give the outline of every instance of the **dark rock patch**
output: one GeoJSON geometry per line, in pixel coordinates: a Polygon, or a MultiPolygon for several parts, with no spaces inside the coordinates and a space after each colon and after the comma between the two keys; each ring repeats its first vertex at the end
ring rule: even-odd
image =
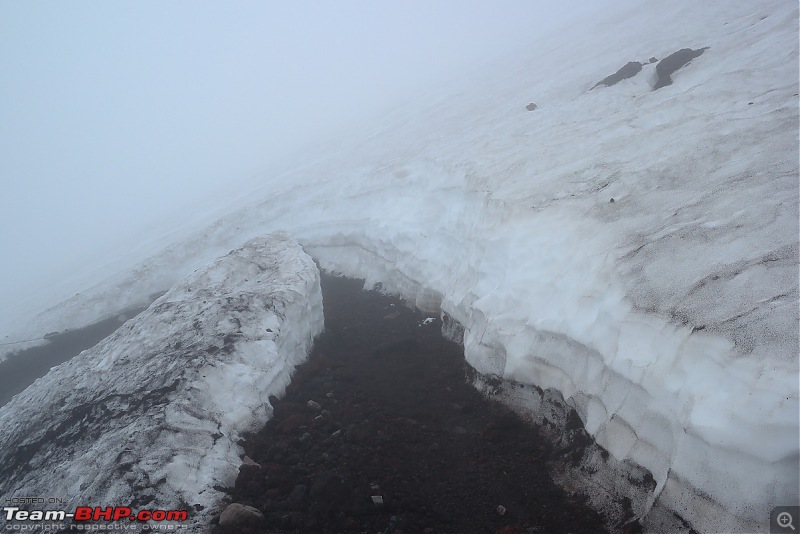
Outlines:
{"type": "Polygon", "coordinates": [[[643,530],[641,525],[637,519],[623,526],[623,534],[643,534],[643,530]]]}
{"type": "Polygon", "coordinates": [[[655,63],[659,60],[655,57],[653,56],[649,58],[649,62],[650,64],[655,63]]]}
{"type": "Polygon", "coordinates": [[[632,77],[639,73],[642,68],[642,64],[634,61],[635,62],[629,62],[613,74],[600,81],[591,88],[593,89],[601,85],[608,86],[612,86],[621,81],[632,77]]]}
{"type": "Polygon", "coordinates": [[[527,110],[530,111],[536,110],[538,106],[534,103],[529,103],[526,107],[527,110]]]}
{"type": "Polygon", "coordinates": [[[671,75],[679,69],[686,65],[693,59],[703,54],[708,47],[694,50],[689,48],[685,48],[671,54],[659,62],[656,67],[657,78],[653,91],[672,84],[671,75]]]}

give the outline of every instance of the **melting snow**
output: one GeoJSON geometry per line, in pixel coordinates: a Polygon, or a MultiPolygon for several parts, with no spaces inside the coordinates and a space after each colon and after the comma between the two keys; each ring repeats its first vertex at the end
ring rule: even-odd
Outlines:
{"type": "Polygon", "coordinates": [[[305,359],[314,337],[322,330],[322,309],[318,270],[297,244],[284,235],[273,235],[250,242],[186,278],[104,341],[52,370],[0,410],[0,495],[4,499],[37,496],[55,496],[65,499],[67,510],[82,505],[148,507],[162,509],[183,509],[199,505],[204,508],[191,521],[204,526],[219,509],[221,494],[212,487],[233,485],[243,453],[238,443],[244,432],[257,430],[272,415],[268,395],[282,395],[294,366],[305,359]]]}

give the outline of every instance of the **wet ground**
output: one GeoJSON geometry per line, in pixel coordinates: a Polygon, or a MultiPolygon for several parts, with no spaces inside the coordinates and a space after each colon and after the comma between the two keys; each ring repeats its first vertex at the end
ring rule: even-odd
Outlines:
{"type": "MultiPolygon", "coordinates": [[[[523,422],[503,405],[485,398],[468,383],[470,372],[459,346],[442,338],[438,319],[425,323],[425,317],[404,307],[399,300],[360,290],[361,282],[325,276],[323,282],[326,330],[318,339],[310,359],[299,368],[283,399],[272,399],[276,413],[263,430],[242,444],[253,464],[243,466],[230,496],[231,501],[255,507],[263,513],[265,519],[249,526],[236,526],[235,532],[530,533],[604,533],[602,516],[583,504],[585,497],[567,494],[552,483],[549,469],[561,459],[538,429],[523,422]]],[[[215,533],[233,532],[214,525],[215,533]]]]}

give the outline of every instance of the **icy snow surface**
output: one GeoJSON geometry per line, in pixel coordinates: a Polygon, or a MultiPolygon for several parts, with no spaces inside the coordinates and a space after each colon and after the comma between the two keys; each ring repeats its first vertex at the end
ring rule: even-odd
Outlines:
{"type": "Polygon", "coordinates": [[[294,366],[305,359],[313,339],[322,329],[322,307],[318,270],[296,242],[281,234],[254,240],[187,277],[143,312],[101,343],[50,371],[0,410],[0,500],[28,496],[57,496],[67,500],[67,509],[89,504],[127,506],[139,509],[184,509],[199,504],[205,509],[192,520],[206,526],[214,513],[219,513],[220,494],[213,486],[234,484],[243,453],[237,442],[243,432],[259,429],[272,415],[268,395],[282,395],[294,366]]]}
{"type": "Polygon", "coordinates": [[[560,30],[490,69],[469,75],[387,115],[352,138],[321,146],[299,158],[297,167],[236,188],[240,207],[199,230],[186,229],[158,255],[56,306],[31,321],[18,337],[86,323],[175,282],[184,274],[248,238],[281,228],[291,234],[325,268],[364,278],[432,313],[443,311],[464,326],[465,357],[481,373],[557,391],[577,411],[589,433],[618,460],[650,470],[657,485],[638,515],[656,506],[674,512],[699,532],[766,532],[770,507],[798,502],[798,5],[784,0],[749,2],[685,2],[614,1],[603,15],[560,30]],[[647,62],[684,48],[709,49],[673,74],[673,84],[653,92],[656,64],[647,62]],[[611,87],[589,88],[631,60],[646,63],[638,74],[611,87]]]}

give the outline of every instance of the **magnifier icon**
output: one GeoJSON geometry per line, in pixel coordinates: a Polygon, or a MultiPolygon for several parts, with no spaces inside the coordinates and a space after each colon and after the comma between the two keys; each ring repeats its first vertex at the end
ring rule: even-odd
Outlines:
{"type": "Polygon", "coordinates": [[[796,530],[793,524],[793,519],[792,515],[788,512],[781,512],[777,517],[777,521],[778,525],[782,528],[786,528],[787,527],[794,531],[796,530]]]}

